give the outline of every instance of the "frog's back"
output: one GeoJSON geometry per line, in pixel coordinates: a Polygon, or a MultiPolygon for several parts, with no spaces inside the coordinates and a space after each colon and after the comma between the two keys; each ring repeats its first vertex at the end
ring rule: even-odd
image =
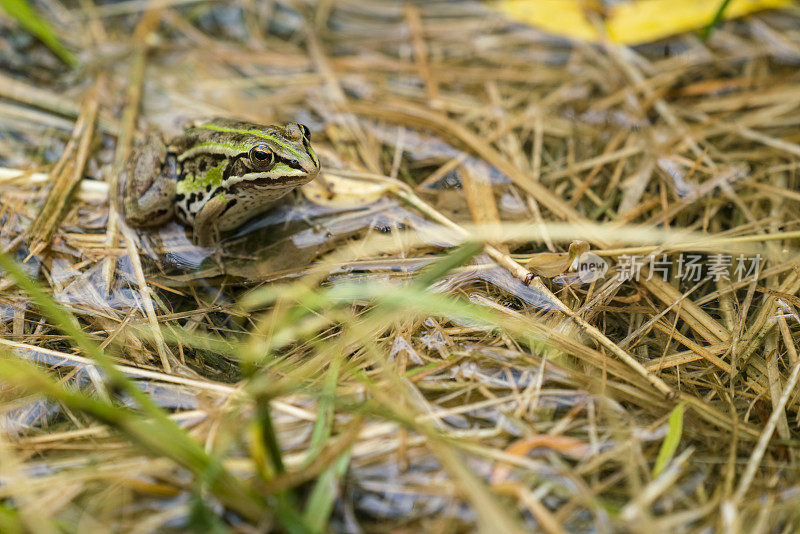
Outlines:
{"type": "Polygon", "coordinates": [[[211,120],[193,123],[180,135],[172,139],[169,149],[180,160],[187,159],[200,152],[207,153],[215,153],[229,157],[244,155],[256,144],[263,141],[265,137],[280,137],[279,128],[272,126],[266,126],[251,122],[225,118],[217,118],[211,120]]]}

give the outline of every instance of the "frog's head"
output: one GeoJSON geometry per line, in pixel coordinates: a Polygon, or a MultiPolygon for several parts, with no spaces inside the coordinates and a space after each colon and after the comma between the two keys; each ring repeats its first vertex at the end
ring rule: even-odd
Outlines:
{"type": "Polygon", "coordinates": [[[194,161],[197,168],[194,174],[205,174],[204,184],[209,183],[218,187],[237,190],[254,189],[261,191],[270,190],[287,192],[293,188],[305,184],[316,177],[320,169],[320,163],[310,144],[310,132],[304,125],[293,123],[285,125],[265,125],[231,119],[218,118],[208,122],[194,124],[181,139],[185,146],[178,142],[174,148],[177,152],[179,161],[188,169],[194,161]]]}
{"type": "Polygon", "coordinates": [[[320,171],[320,163],[310,144],[310,132],[306,126],[296,123],[291,123],[284,126],[265,126],[257,130],[251,130],[244,140],[247,156],[240,158],[242,166],[238,173],[244,181],[268,188],[276,188],[295,187],[306,183],[315,178],[320,171]]]}

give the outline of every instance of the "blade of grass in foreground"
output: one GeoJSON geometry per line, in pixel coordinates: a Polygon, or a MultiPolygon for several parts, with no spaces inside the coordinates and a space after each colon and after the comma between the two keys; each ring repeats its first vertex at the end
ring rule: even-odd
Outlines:
{"type": "Polygon", "coordinates": [[[129,395],[146,414],[156,419],[168,420],[165,413],[144,393],[137,388],[122,372],[115,367],[110,359],[80,327],[76,319],[46,294],[35,281],[29,278],[16,262],[11,259],[7,254],[0,252],[0,268],[8,274],[21,289],[25,291],[34,303],[55,326],[64,333],[90,358],[95,361],[106,374],[109,385],[112,389],[117,389],[129,395]]]}
{"type": "MultiPolygon", "coordinates": [[[[26,292],[47,318],[66,334],[87,355],[93,359],[105,373],[111,388],[129,394],[144,414],[71,391],[40,368],[16,358],[14,354],[6,351],[0,361],[0,376],[32,393],[43,394],[60,402],[70,408],[87,414],[117,430],[133,443],[151,455],[167,457],[191,471],[199,479],[206,482],[211,492],[226,506],[252,521],[260,521],[269,509],[267,502],[251,487],[224,469],[219,460],[208,455],[201,446],[171,420],[163,410],[159,407],[127,377],[114,366],[112,362],[80,327],[76,319],[53,300],[6,254],[0,252],[0,267],[26,292]]],[[[284,528],[293,532],[306,531],[299,513],[280,499],[276,511],[279,521],[285,520],[284,528]]]]}
{"type": "Polygon", "coordinates": [[[304,467],[310,465],[323,449],[331,434],[335,409],[335,396],[342,359],[342,355],[338,355],[330,361],[327,374],[319,400],[319,406],[317,412],[317,420],[313,429],[309,445],[309,449],[306,457],[303,462],[304,467]]]}
{"type": "Polygon", "coordinates": [[[185,467],[199,477],[205,477],[212,493],[229,508],[252,520],[260,520],[266,510],[265,503],[254,491],[225,470],[217,459],[208,456],[202,448],[184,432],[167,419],[167,425],[159,420],[145,417],[135,413],[129,409],[98,400],[83,394],[68,390],[46,372],[27,362],[21,361],[12,354],[4,351],[0,360],[0,377],[29,393],[40,393],[61,403],[70,409],[82,412],[115,429],[130,441],[150,455],[166,457],[185,467]]]}
{"type": "Polygon", "coordinates": [[[445,276],[451,271],[466,264],[475,256],[483,250],[483,244],[475,241],[465,243],[424,268],[414,279],[414,284],[424,288],[439,280],[445,276]]]}
{"type": "Polygon", "coordinates": [[[55,54],[70,66],[75,66],[77,63],[77,59],[58,39],[49,24],[37,14],[26,0],[0,0],[0,6],[24,28],[42,41],[55,54]]]}
{"type": "Polygon", "coordinates": [[[668,431],[661,446],[651,475],[655,478],[662,472],[669,462],[674,456],[680,441],[682,434],[683,415],[685,407],[685,402],[681,402],[671,412],[668,422],[668,431]]]}
{"type": "Polygon", "coordinates": [[[341,479],[346,473],[350,460],[350,449],[348,449],[337,458],[318,478],[312,490],[305,507],[304,518],[307,524],[316,532],[324,532],[336,499],[338,495],[337,487],[341,479]]]}
{"type": "Polygon", "coordinates": [[[1,504],[0,506],[0,531],[10,534],[15,534],[24,532],[24,530],[18,512],[1,504]]]}
{"type": "Polygon", "coordinates": [[[205,501],[200,493],[196,491],[192,494],[188,525],[190,530],[196,532],[201,532],[209,534],[228,534],[230,531],[214,513],[210,506],[205,501]]]}
{"type": "MultiPolygon", "coordinates": [[[[338,494],[337,489],[339,482],[346,472],[350,462],[350,447],[325,469],[316,481],[305,506],[304,517],[307,524],[314,530],[323,533],[338,494]]],[[[308,453],[303,463],[306,467],[317,459],[331,435],[335,409],[336,391],[342,359],[340,354],[331,360],[320,397],[316,424],[312,432],[308,453]]]]}
{"type": "MultiPolygon", "coordinates": [[[[328,347],[330,353],[351,353],[354,347],[360,347],[370,353],[372,361],[383,370],[381,384],[366,385],[372,390],[372,396],[387,410],[384,417],[394,420],[403,419],[407,426],[430,438],[428,442],[432,452],[456,481],[465,498],[474,506],[483,527],[492,526],[506,532],[522,531],[513,513],[505,508],[481,478],[471,472],[460,452],[452,448],[446,438],[417,418],[425,409],[416,405],[416,396],[407,390],[408,386],[381,357],[372,340],[375,333],[399,317],[426,316],[443,316],[455,321],[466,321],[493,328],[499,324],[500,317],[492,311],[451,295],[430,291],[429,286],[473,258],[482,248],[480,244],[468,243],[445,255],[414,278],[410,284],[399,286],[373,281],[345,282],[315,291],[312,308],[303,296],[289,288],[283,293],[296,298],[281,299],[278,287],[250,293],[251,302],[280,301],[287,316],[298,318],[304,316],[325,318],[324,324],[342,324],[342,329],[333,346],[328,347]],[[353,304],[363,304],[368,311],[352,315],[353,304]]],[[[305,518],[317,527],[326,520],[335,495],[335,483],[342,475],[346,460],[340,455],[319,479],[314,491],[314,501],[307,506],[305,518]],[[320,505],[320,511],[311,507],[320,505]]],[[[267,311],[256,324],[256,331],[269,331],[273,336],[258,348],[268,353],[278,345],[275,339],[285,338],[280,329],[298,328],[298,324],[277,324],[267,311]]],[[[303,377],[289,375],[285,377],[302,385],[303,377]]],[[[264,355],[252,354],[251,358],[256,359],[264,355]]],[[[371,380],[364,374],[364,379],[371,384],[371,380]]]]}
{"type": "Polygon", "coordinates": [[[702,29],[700,35],[702,40],[707,40],[710,36],[712,32],[718,27],[721,22],[724,15],[725,11],[730,3],[730,0],[722,0],[714,16],[707,26],[702,29]]]}

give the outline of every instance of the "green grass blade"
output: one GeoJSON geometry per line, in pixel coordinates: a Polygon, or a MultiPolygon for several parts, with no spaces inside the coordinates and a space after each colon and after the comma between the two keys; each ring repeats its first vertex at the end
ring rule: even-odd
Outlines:
{"type": "Polygon", "coordinates": [[[0,375],[4,380],[14,384],[27,392],[43,394],[63,404],[71,409],[85,413],[115,429],[133,443],[150,455],[169,458],[194,473],[199,480],[206,482],[214,495],[227,506],[252,520],[259,520],[265,513],[265,503],[252,488],[243,483],[223,468],[219,460],[206,454],[202,447],[169,419],[149,419],[126,408],[108,403],[71,390],[33,364],[18,359],[12,354],[2,350],[0,354],[0,375]]]}
{"type": "Polygon", "coordinates": [[[149,454],[167,457],[190,470],[198,477],[206,480],[212,492],[224,503],[244,516],[257,520],[263,516],[265,502],[253,489],[222,468],[218,459],[209,456],[198,443],[185,432],[131,380],[115,367],[111,360],[81,328],[76,319],[59,305],[6,254],[0,251],[0,266],[31,299],[46,317],[71,339],[83,352],[94,360],[103,371],[111,389],[116,389],[129,395],[142,413],[96,399],[70,390],[37,366],[20,360],[12,353],[6,351],[0,352],[0,375],[9,382],[24,388],[30,392],[44,394],[75,410],[81,411],[117,430],[149,454]]]}
{"type": "Polygon", "coordinates": [[[268,453],[275,473],[279,474],[285,472],[285,466],[283,462],[281,450],[277,438],[272,421],[271,410],[269,398],[256,398],[256,403],[258,407],[256,416],[260,429],[260,435],[264,442],[265,448],[268,453]]]}
{"type": "Polygon", "coordinates": [[[310,441],[308,453],[303,463],[304,466],[309,466],[323,449],[330,436],[332,431],[336,397],[335,396],[341,364],[341,354],[335,358],[331,360],[321,394],[319,398],[319,402],[317,418],[310,441]]]}
{"type": "Polygon", "coordinates": [[[290,534],[311,534],[313,531],[306,523],[304,519],[299,513],[295,506],[290,492],[284,491],[277,494],[276,515],[278,520],[283,528],[290,534]]]}
{"type": "Polygon", "coordinates": [[[467,242],[453,250],[425,268],[414,278],[414,284],[423,287],[427,287],[445,276],[454,269],[464,265],[483,250],[483,244],[478,242],[467,242]]]}
{"type": "Polygon", "coordinates": [[[26,0],[0,0],[0,6],[26,30],[34,35],[40,40],[55,54],[70,66],[77,66],[77,59],[59,40],[46,20],[42,19],[35,11],[26,0]]]}
{"type": "Polygon", "coordinates": [[[350,463],[350,448],[339,456],[318,478],[307,501],[304,516],[306,524],[315,532],[325,532],[331,512],[338,494],[338,483],[345,474],[350,463]]]}
{"type": "Polygon", "coordinates": [[[0,505],[0,532],[11,534],[22,534],[25,530],[20,520],[18,511],[14,509],[7,507],[4,505],[0,505]]]}
{"type": "Polygon", "coordinates": [[[704,27],[701,32],[701,40],[707,40],[714,29],[719,25],[722,20],[725,11],[730,3],[730,0],[722,0],[719,7],[714,16],[707,26],[704,27]]]}
{"type": "Polygon", "coordinates": [[[83,330],[75,318],[56,302],[41,288],[37,282],[28,277],[20,266],[5,253],[0,252],[0,269],[4,270],[14,281],[18,287],[25,291],[48,319],[74,342],[83,352],[87,356],[94,360],[107,376],[107,381],[112,389],[118,389],[128,394],[138,404],[142,411],[155,419],[159,419],[166,423],[171,423],[166,416],[165,412],[159,407],[115,366],[111,360],[83,330]]]}
{"type": "Polygon", "coordinates": [[[660,448],[656,462],[653,468],[652,475],[655,478],[661,473],[672,458],[673,458],[679,444],[682,434],[683,420],[683,416],[685,408],[685,403],[683,402],[677,405],[671,413],[668,422],[668,431],[660,448]]]}
{"type": "Polygon", "coordinates": [[[188,523],[189,530],[196,532],[201,532],[211,534],[228,534],[230,531],[215,514],[211,508],[206,502],[200,492],[194,491],[190,503],[188,523]]]}

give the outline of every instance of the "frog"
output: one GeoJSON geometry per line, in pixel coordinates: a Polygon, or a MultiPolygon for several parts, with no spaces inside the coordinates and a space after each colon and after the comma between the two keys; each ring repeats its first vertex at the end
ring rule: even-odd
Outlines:
{"type": "Polygon", "coordinates": [[[210,247],[219,242],[223,233],[236,229],[245,222],[276,206],[279,200],[290,192],[314,179],[320,172],[320,162],[310,143],[310,131],[304,124],[266,125],[231,118],[218,118],[189,124],[182,133],[166,141],[160,131],[151,131],[133,151],[120,176],[118,193],[120,209],[126,221],[134,227],[156,227],[175,219],[192,230],[193,241],[200,247],[210,247]]]}

